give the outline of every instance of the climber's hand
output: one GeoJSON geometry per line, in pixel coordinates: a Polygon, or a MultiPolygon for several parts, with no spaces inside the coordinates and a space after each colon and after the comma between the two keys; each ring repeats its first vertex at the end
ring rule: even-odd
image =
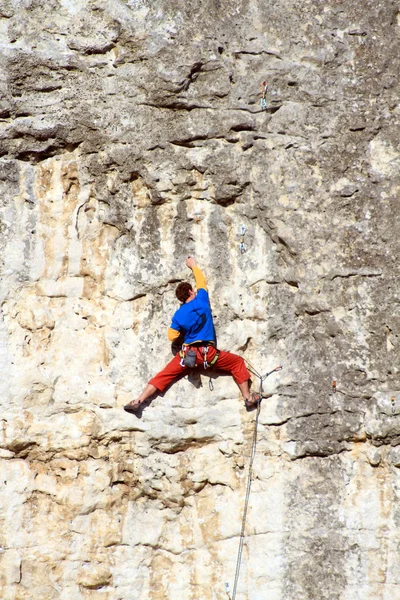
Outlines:
{"type": "Polygon", "coordinates": [[[189,256],[186,259],[186,264],[190,269],[194,269],[192,268],[196,267],[196,262],[194,258],[189,256]]]}

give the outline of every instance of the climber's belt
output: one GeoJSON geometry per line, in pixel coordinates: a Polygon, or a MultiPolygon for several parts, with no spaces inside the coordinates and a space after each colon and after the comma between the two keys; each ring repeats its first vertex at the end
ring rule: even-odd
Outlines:
{"type": "Polygon", "coordinates": [[[204,369],[211,367],[216,363],[219,357],[219,352],[217,349],[215,355],[210,362],[207,361],[207,357],[208,353],[209,345],[205,345],[200,343],[188,345],[183,345],[181,350],[179,354],[180,356],[180,364],[182,367],[193,368],[199,366],[197,362],[196,363],[197,355],[196,349],[200,348],[203,358],[203,365],[204,369]]]}

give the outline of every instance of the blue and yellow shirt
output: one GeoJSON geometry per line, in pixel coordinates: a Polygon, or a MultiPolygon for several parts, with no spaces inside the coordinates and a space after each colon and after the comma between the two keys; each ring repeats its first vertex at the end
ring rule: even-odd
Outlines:
{"type": "Polygon", "coordinates": [[[206,281],[204,275],[198,267],[194,267],[193,272],[196,281],[197,293],[196,297],[189,302],[183,304],[175,313],[172,319],[171,327],[168,331],[168,337],[171,342],[176,339],[183,333],[185,345],[197,342],[210,342],[215,343],[215,332],[212,315],[208,292],[206,286],[206,281]]]}

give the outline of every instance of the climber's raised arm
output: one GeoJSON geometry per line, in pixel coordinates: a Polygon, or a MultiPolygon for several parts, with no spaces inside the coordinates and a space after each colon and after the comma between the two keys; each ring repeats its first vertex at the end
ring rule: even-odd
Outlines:
{"type": "Polygon", "coordinates": [[[197,290],[201,289],[205,289],[207,291],[206,279],[203,273],[200,268],[196,265],[195,259],[192,257],[188,257],[186,260],[186,264],[192,271],[195,278],[196,286],[197,290]]]}
{"type": "MultiPolygon", "coordinates": [[[[205,276],[197,265],[195,259],[189,256],[186,260],[186,264],[192,271],[195,278],[197,290],[202,289],[207,291],[205,276]]],[[[177,297],[182,304],[186,304],[196,297],[196,293],[193,289],[192,285],[188,282],[183,282],[178,285],[176,292],[177,297]]],[[[168,339],[172,342],[176,340],[186,329],[184,324],[179,323],[176,313],[172,320],[171,326],[168,330],[168,339]]]]}

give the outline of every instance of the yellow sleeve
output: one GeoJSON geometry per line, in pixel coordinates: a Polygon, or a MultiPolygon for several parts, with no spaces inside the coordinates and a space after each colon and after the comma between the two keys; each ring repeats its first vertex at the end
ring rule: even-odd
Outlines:
{"type": "Polygon", "coordinates": [[[196,286],[197,289],[203,289],[207,291],[206,279],[200,268],[196,266],[197,267],[193,267],[192,271],[195,278],[196,286]]]}
{"type": "Polygon", "coordinates": [[[169,341],[173,342],[175,340],[180,336],[180,332],[172,328],[169,328],[168,331],[168,337],[169,341]]]}

